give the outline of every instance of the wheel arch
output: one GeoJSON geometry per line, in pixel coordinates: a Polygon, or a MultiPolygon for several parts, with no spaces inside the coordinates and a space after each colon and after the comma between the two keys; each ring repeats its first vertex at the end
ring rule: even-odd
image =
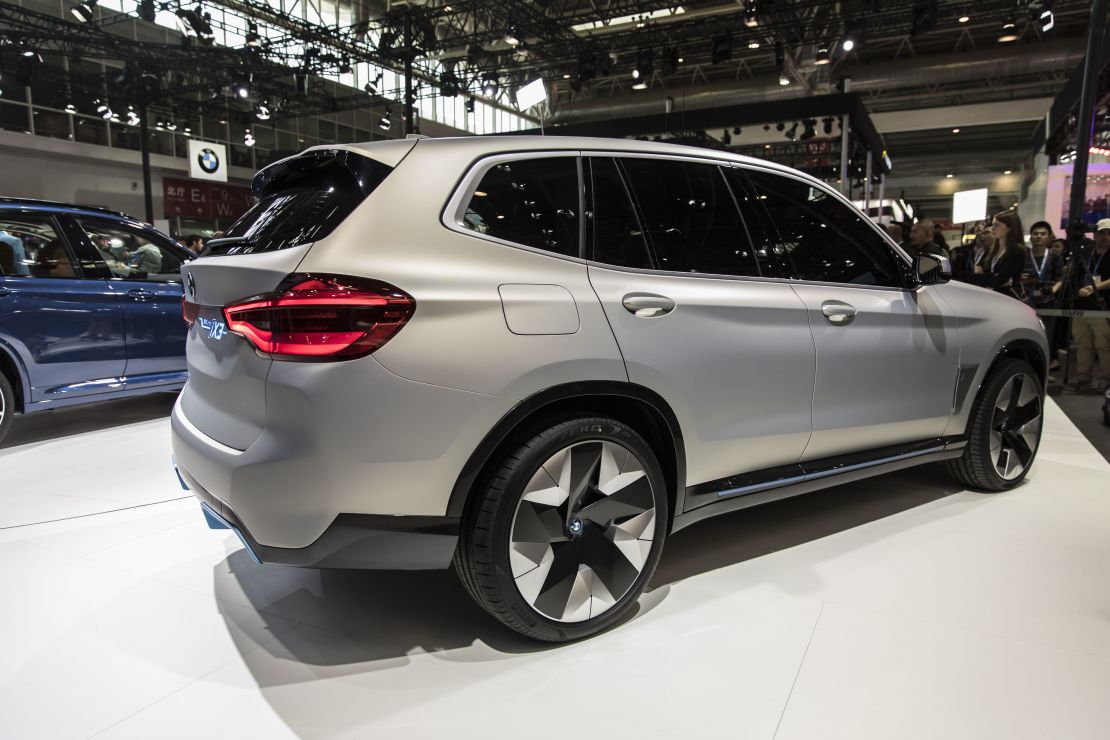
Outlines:
{"type": "Polygon", "coordinates": [[[988,371],[1004,359],[1011,358],[1025,361],[1034,369],[1043,389],[1046,385],[1048,372],[1048,359],[1042,347],[1032,340],[1028,339],[1016,339],[1002,346],[991,362],[988,371]]]}
{"type": "Polygon", "coordinates": [[[524,437],[554,423],[583,414],[599,414],[613,417],[635,428],[645,439],[655,452],[665,476],[672,518],[679,512],[683,503],[685,487],[685,451],[681,429],[676,416],[664,399],[649,389],[635,384],[610,381],[592,381],[566,384],[547,389],[519,402],[491,429],[472,453],[453,486],[446,514],[455,517],[463,516],[472,493],[492,471],[493,466],[507,448],[524,437]]]}
{"type": "Polygon", "coordinates": [[[0,338],[0,371],[8,380],[12,386],[16,404],[16,413],[23,413],[26,409],[28,386],[21,364],[12,350],[4,341],[0,338]]]}

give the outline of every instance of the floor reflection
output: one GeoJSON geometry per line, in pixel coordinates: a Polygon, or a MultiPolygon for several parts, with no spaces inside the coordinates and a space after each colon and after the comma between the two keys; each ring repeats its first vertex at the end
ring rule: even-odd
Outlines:
{"type": "Polygon", "coordinates": [[[0,449],[47,441],[139,422],[168,417],[178,396],[175,391],[140,397],[101,402],[93,404],[16,416],[8,434],[0,444],[0,449]]]}

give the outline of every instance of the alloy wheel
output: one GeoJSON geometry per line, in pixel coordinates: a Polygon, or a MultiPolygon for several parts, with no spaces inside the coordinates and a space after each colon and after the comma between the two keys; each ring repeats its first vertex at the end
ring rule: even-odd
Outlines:
{"type": "Polygon", "coordinates": [[[1013,375],[1002,387],[996,399],[990,430],[990,444],[991,458],[997,474],[1004,480],[1013,480],[1019,477],[1031,463],[1038,446],[1042,425],[1041,403],[1036,380],[1026,373],[1013,375]]]}
{"type": "Polygon", "coordinates": [[[584,441],[562,449],[544,462],[530,479],[517,506],[510,535],[510,560],[513,579],[520,594],[538,613],[558,622],[579,622],[595,618],[612,608],[633,586],[646,565],[653,544],[656,514],[655,493],[642,461],[629,449],[612,441],[584,441]]]}

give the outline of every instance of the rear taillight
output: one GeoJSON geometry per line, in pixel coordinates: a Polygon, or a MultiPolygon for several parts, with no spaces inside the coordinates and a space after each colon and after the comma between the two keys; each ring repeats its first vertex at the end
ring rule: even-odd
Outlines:
{"type": "Polygon", "coordinates": [[[183,318],[188,327],[192,327],[196,320],[199,312],[199,305],[188,301],[183,295],[182,297],[182,312],[183,318]]]}
{"type": "Polygon", "coordinates": [[[399,289],[383,282],[343,276],[296,274],[286,279],[274,293],[240,300],[223,308],[228,331],[241,335],[260,351],[280,359],[350,359],[370,354],[390,340],[414,314],[416,304],[413,298],[399,289]]]}

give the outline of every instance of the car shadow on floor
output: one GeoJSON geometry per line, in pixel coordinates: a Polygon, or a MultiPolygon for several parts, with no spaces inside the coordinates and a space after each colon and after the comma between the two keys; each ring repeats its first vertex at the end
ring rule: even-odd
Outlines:
{"type": "Polygon", "coordinates": [[[15,417],[10,431],[0,444],[0,449],[45,442],[66,437],[124,425],[169,417],[177,397],[177,392],[166,392],[141,397],[99,402],[87,405],[40,412],[15,417]]]}
{"type": "MultiPolygon", "coordinates": [[[[257,565],[240,549],[215,567],[216,593],[222,600],[248,604],[264,619],[274,618],[270,630],[278,636],[262,650],[272,660],[326,668],[327,675],[353,675],[395,666],[415,651],[434,653],[444,660],[460,662],[502,660],[557,647],[516,636],[473,603],[451,570],[426,572],[321,571],[257,565]],[[286,632],[289,619],[301,625],[286,632]]],[[[948,476],[943,466],[932,465],[866,480],[709,519],[671,536],[650,588],[626,622],[633,621],[666,599],[673,583],[848,530],[935,501],[964,490],[948,476]]],[[[268,669],[255,673],[262,686],[305,678],[293,672],[286,680],[268,669]]],[[[225,619],[232,623],[257,618],[239,609],[223,609],[225,619]]],[[[245,625],[230,624],[232,636],[246,633],[245,625]]],[[[257,645],[240,646],[245,658],[257,645]]]]}

